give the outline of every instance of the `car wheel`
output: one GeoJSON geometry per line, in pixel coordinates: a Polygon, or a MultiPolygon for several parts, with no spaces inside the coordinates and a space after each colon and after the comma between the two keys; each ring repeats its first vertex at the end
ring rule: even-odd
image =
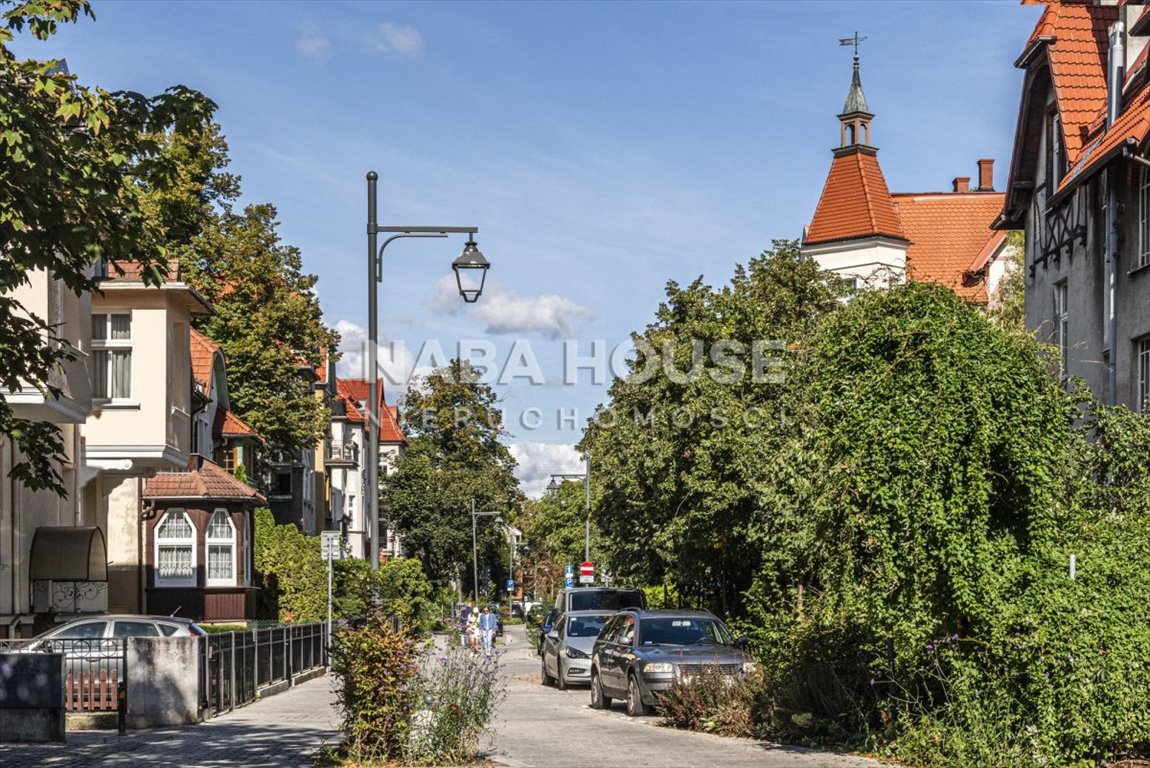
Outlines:
{"type": "Polygon", "coordinates": [[[598,673],[592,669],[591,678],[591,708],[596,709],[606,709],[610,707],[611,699],[604,694],[598,673]]]}
{"type": "Polygon", "coordinates": [[[628,694],[626,704],[626,710],[629,717],[640,717],[649,714],[649,708],[643,703],[640,689],[638,679],[634,673],[629,675],[628,684],[628,694]]]}
{"type": "Polygon", "coordinates": [[[557,666],[556,685],[559,690],[564,691],[568,690],[568,685],[565,679],[562,667],[562,663],[558,661],[557,666]]]}
{"type": "Polygon", "coordinates": [[[545,658],[541,658],[541,684],[545,686],[550,686],[554,684],[554,678],[551,677],[548,672],[546,666],[545,658]]]}

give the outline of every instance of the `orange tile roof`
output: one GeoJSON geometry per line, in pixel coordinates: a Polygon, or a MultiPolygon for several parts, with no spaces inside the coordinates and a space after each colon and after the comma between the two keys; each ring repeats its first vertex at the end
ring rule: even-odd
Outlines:
{"type": "Polygon", "coordinates": [[[898,218],[891,203],[890,194],[874,151],[856,150],[836,153],[812,221],[803,238],[804,245],[882,235],[898,238],[905,237],[898,218]]]}
{"type": "Polygon", "coordinates": [[[193,327],[190,331],[190,352],[193,377],[203,388],[205,395],[211,396],[212,376],[215,355],[220,352],[220,346],[193,327]]]}
{"type": "Polygon", "coordinates": [[[907,278],[915,281],[939,283],[953,290],[961,299],[978,303],[987,303],[985,282],[971,279],[970,272],[986,249],[990,240],[1001,240],[1005,235],[991,230],[990,226],[1002,209],[1005,194],[997,192],[968,192],[962,193],[896,194],[891,197],[906,236],[910,241],[907,251],[907,278]]]}
{"type": "MultiPolygon", "coordinates": [[[[138,262],[122,260],[112,260],[108,262],[107,279],[142,280],[144,271],[142,265],[138,262]]],[[[182,278],[182,271],[179,261],[173,259],[166,263],[166,269],[161,268],[161,275],[166,282],[179,282],[182,278]]]]}
{"type": "Polygon", "coordinates": [[[1048,58],[1062,125],[1067,159],[1071,164],[1076,163],[1087,141],[1091,125],[1106,107],[1106,67],[1108,44],[1108,28],[1119,16],[1118,6],[1098,5],[1089,0],[1048,0],[1047,7],[1028,41],[1027,48],[1037,43],[1040,38],[1053,37],[1048,47],[1048,58]]]}
{"type": "Polygon", "coordinates": [[[1150,87],[1144,86],[1142,91],[1128,101],[1123,112],[1111,128],[1097,137],[1088,145],[1077,163],[1064,178],[1059,186],[1059,192],[1074,186],[1104,165],[1116,151],[1129,141],[1142,144],[1150,133],[1150,87]]]}
{"type": "MultiPolygon", "coordinates": [[[[378,378],[377,382],[380,404],[380,418],[379,441],[387,443],[406,443],[406,439],[398,423],[398,410],[393,406],[388,406],[384,400],[384,381],[378,378]]],[[[366,421],[366,413],[357,406],[362,403],[365,410],[369,396],[369,381],[362,379],[345,379],[336,377],[337,391],[342,395],[355,403],[360,414],[360,421],[366,421]]],[[[349,407],[349,419],[352,412],[349,407]]]]}
{"type": "Polygon", "coordinates": [[[149,499],[196,499],[263,502],[265,498],[254,488],[236,478],[210,460],[197,454],[190,456],[188,470],[175,472],[160,472],[145,481],[143,497],[149,499]]]}
{"type": "Polygon", "coordinates": [[[238,438],[251,437],[263,440],[258,434],[237,415],[230,410],[219,409],[216,416],[217,430],[221,436],[238,438]]]}

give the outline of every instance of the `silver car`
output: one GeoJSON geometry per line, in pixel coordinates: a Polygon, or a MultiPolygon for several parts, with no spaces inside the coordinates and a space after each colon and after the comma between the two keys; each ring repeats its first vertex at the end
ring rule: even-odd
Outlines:
{"type": "Polygon", "coordinates": [[[543,639],[541,669],[541,681],[543,685],[556,685],[562,691],[573,685],[587,685],[590,681],[590,659],[592,647],[601,629],[614,612],[592,611],[579,611],[565,613],[557,625],[543,639]]]}

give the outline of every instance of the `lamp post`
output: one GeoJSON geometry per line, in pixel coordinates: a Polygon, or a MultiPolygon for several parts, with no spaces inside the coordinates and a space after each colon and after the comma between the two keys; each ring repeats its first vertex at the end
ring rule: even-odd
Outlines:
{"type": "Polygon", "coordinates": [[[378,385],[378,371],[377,284],[382,282],[383,252],[390,243],[399,238],[443,238],[451,234],[468,234],[468,239],[462,252],[452,264],[461,297],[468,303],[475,303],[481,295],[489,263],[478,249],[474,239],[479,227],[415,226],[382,226],[377,223],[377,172],[367,172],[368,298],[368,340],[367,359],[368,399],[366,500],[369,531],[371,567],[373,571],[379,569],[379,437],[380,409],[378,385]],[[381,245],[377,244],[378,234],[391,234],[381,245]]]}
{"type": "Polygon", "coordinates": [[[497,522],[502,522],[501,513],[494,511],[476,511],[476,505],[475,498],[472,496],[471,507],[471,512],[473,532],[473,598],[475,603],[475,607],[478,608],[478,577],[477,554],[477,529],[476,522],[478,517],[491,516],[495,516],[497,522]]]}
{"type": "Polygon", "coordinates": [[[585,561],[590,561],[589,547],[590,539],[590,521],[591,515],[590,492],[590,451],[584,454],[585,469],[584,473],[555,473],[550,475],[551,481],[547,487],[547,491],[557,491],[560,486],[558,480],[583,480],[584,484],[586,512],[585,529],[585,561]]]}

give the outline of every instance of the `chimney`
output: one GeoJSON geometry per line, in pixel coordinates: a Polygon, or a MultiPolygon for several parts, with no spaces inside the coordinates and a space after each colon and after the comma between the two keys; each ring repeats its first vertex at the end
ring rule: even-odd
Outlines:
{"type": "Polygon", "coordinates": [[[955,177],[953,180],[953,191],[957,193],[964,193],[969,192],[970,177],[955,177]]]}
{"type": "Polygon", "coordinates": [[[993,175],[994,159],[979,159],[977,162],[979,171],[978,173],[979,179],[977,191],[988,192],[994,191],[993,182],[993,175]]]}

